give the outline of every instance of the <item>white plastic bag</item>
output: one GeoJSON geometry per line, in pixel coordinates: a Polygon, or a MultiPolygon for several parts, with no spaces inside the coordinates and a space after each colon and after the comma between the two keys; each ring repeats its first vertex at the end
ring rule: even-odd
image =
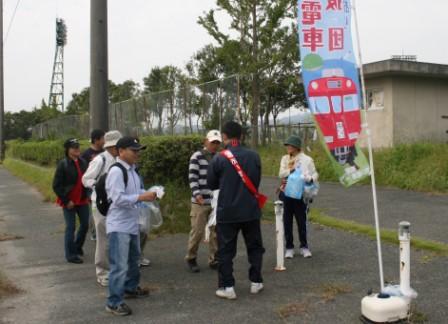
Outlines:
{"type": "Polygon", "coordinates": [[[205,229],[205,237],[204,242],[209,242],[210,238],[211,227],[216,226],[216,215],[218,199],[219,194],[219,190],[215,190],[214,192],[213,190],[213,196],[211,204],[212,210],[209,216],[209,219],[205,229]]]}
{"type": "Polygon", "coordinates": [[[163,219],[159,204],[156,200],[152,202],[142,202],[139,207],[139,228],[141,232],[148,234],[151,230],[159,228],[163,223],[163,219]]]}
{"type": "Polygon", "coordinates": [[[139,226],[139,230],[142,234],[143,233],[149,234],[150,228],[150,217],[151,211],[149,207],[146,203],[142,203],[140,204],[139,205],[139,218],[138,222],[139,226]]]}

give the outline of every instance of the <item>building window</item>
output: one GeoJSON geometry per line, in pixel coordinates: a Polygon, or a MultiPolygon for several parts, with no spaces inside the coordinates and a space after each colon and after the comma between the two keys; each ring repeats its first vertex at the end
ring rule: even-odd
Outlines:
{"type": "Polygon", "coordinates": [[[369,89],[366,91],[367,99],[367,109],[369,110],[373,110],[384,109],[384,91],[381,89],[369,89]]]}

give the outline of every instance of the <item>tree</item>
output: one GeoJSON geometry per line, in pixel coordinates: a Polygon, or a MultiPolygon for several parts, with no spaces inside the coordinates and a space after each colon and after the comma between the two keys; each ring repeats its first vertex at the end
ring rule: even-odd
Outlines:
{"type": "Polygon", "coordinates": [[[280,37],[278,34],[282,34],[282,23],[293,15],[292,11],[295,1],[288,0],[217,0],[217,5],[220,10],[224,10],[231,18],[231,29],[237,31],[239,38],[231,39],[230,35],[226,34],[221,31],[215,18],[215,10],[211,10],[202,17],[200,17],[198,21],[219,44],[224,49],[238,44],[238,51],[234,52],[237,56],[239,62],[230,65],[237,68],[239,73],[250,76],[249,80],[251,89],[251,94],[249,100],[252,131],[252,146],[258,146],[258,119],[260,108],[262,76],[269,67],[276,64],[280,58],[276,56],[271,56],[272,49],[280,37]]]}
{"type": "MultiPolygon", "coordinates": [[[[141,91],[140,90],[138,83],[131,80],[127,80],[120,84],[116,84],[110,80],[108,82],[108,94],[110,103],[115,103],[124,101],[132,98],[139,95],[141,91]]],[[[71,115],[78,115],[85,114],[89,113],[89,105],[90,87],[86,87],[79,93],[73,93],[71,101],[68,104],[66,108],[66,114],[71,115]]]]}
{"type": "Polygon", "coordinates": [[[180,69],[174,66],[169,65],[161,68],[156,66],[150,72],[148,76],[144,78],[144,89],[145,93],[150,94],[154,105],[153,109],[156,113],[158,118],[158,129],[159,133],[163,133],[164,110],[168,112],[166,117],[171,134],[174,135],[175,128],[181,116],[181,109],[178,109],[176,103],[176,92],[180,87],[180,81],[183,75],[180,69]]]}
{"type": "Polygon", "coordinates": [[[32,134],[31,131],[33,126],[40,123],[56,118],[62,115],[62,112],[56,109],[56,107],[51,107],[46,104],[43,99],[39,108],[35,107],[32,111],[28,111],[22,110],[16,113],[6,112],[5,117],[5,139],[7,140],[16,139],[20,138],[25,140],[30,138],[32,134]]]}

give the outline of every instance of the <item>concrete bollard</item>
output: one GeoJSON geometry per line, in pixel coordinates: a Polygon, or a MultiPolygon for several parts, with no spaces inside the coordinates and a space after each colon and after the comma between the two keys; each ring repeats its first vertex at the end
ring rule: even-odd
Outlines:
{"type": "Polygon", "coordinates": [[[410,229],[410,223],[404,221],[399,223],[399,231],[400,253],[400,290],[403,296],[410,298],[416,298],[417,294],[415,290],[411,288],[410,283],[410,229]]]}
{"type": "Polygon", "coordinates": [[[277,264],[275,268],[276,271],[283,271],[287,269],[284,266],[284,236],[283,213],[284,205],[282,201],[278,200],[274,203],[275,216],[276,224],[276,238],[277,264]]]}

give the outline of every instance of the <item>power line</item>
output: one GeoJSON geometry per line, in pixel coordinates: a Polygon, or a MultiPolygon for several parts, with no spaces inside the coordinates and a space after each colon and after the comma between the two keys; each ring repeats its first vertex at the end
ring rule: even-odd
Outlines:
{"type": "Polygon", "coordinates": [[[16,15],[17,10],[21,1],[22,0],[17,0],[17,2],[11,19],[5,36],[4,43],[4,44],[6,43],[12,26],[16,15]]]}

